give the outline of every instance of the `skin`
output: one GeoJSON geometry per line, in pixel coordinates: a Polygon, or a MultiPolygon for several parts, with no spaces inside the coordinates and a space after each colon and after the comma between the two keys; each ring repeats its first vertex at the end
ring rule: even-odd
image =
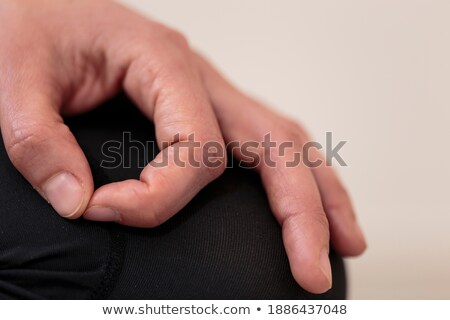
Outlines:
{"type": "MultiPolygon", "coordinates": [[[[274,112],[241,92],[220,75],[206,60],[192,50],[183,35],[155,21],[149,20],[113,2],[102,0],[55,1],[51,0],[1,0],[0,5],[0,40],[0,127],[7,151],[13,164],[31,184],[54,208],[61,216],[70,219],[84,218],[99,221],[111,221],[135,227],[154,227],[169,219],[191,200],[204,186],[221,175],[225,169],[226,155],[219,155],[220,165],[214,168],[203,165],[196,168],[189,166],[182,168],[174,163],[173,146],[188,139],[189,133],[195,133],[195,139],[200,142],[215,141],[223,146],[230,141],[263,141],[265,133],[271,132],[272,140],[278,144],[292,140],[296,146],[282,157],[277,154],[268,155],[259,150],[261,157],[270,156],[276,167],[259,164],[255,169],[260,173],[273,213],[282,227],[283,239],[293,276],[302,287],[313,293],[323,293],[332,286],[332,278],[328,256],[330,239],[334,248],[344,256],[360,255],[366,248],[364,237],[358,225],[347,193],[331,168],[324,165],[312,169],[302,165],[289,168],[282,164],[292,159],[294,150],[300,150],[309,139],[303,128],[296,123],[274,112]],[[169,155],[169,165],[159,168],[149,165],[143,170],[139,180],[130,180],[108,184],[94,191],[92,175],[86,158],[69,129],[63,122],[62,116],[79,114],[89,111],[121,90],[125,91],[145,115],[155,123],[159,147],[169,155]]],[[[199,160],[205,155],[197,148],[193,156],[199,160]]],[[[237,148],[232,154],[239,159],[245,158],[237,148]]],[[[314,150],[312,161],[323,156],[314,150]]],[[[180,151],[180,158],[188,158],[186,152],[180,151]]]]}

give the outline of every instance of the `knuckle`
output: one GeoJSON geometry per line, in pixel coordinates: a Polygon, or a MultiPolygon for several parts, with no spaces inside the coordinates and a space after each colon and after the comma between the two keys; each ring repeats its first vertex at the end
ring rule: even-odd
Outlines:
{"type": "Polygon", "coordinates": [[[10,158],[13,163],[17,163],[21,161],[26,155],[32,152],[37,149],[42,142],[46,139],[48,129],[45,127],[40,125],[32,124],[22,125],[24,124],[16,124],[11,130],[10,134],[10,138],[7,145],[7,152],[10,158]]]}
{"type": "Polygon", "coordinates": [[[192,54],[189,43],[187,39],[184,35],[179,32],[164,26],[161,30],[160,38],[161,40],[159,52],[159,59],[160,68],[164,70],[166,69],[179,71],[182,70],[186,70],[186,68],[192,64],[192,54]]]}
{"type": "Polygon", "coordinates": [[[315,219],[317,224],[321,226],[323,230],[329,231],[329,222],[323,209],[322,207],[319,211],[312,215],[312,218],[315,219]]]}
{"type": "Polygon", "coordinates": [[[303,219],[303,220],[307,219],[312,220],[315,224],[320,226],[324,231],[328,232],[329,228],[329,223],[323,209],[320,205],[315,206],[306,208],[307,207],[302,207],[289,205],[284,208],[277,213],[282,218],[282,225],[288,224],[298,219],[303,219]]]}
{"type": "Polygon", "coordinates": [[[162,26],[160,30],[161,34],[162,37],[167,41],[181,48],[189,48],[189,44],[187,38],[180,32],[174,29],[170,28],[166,26],[162,26]]]}
{"type": "Polygon", "coordinates": [[[9,135],[10,137],[7,143],[7,152],[11,160],[15,164],[21,164],[26,159],[30,160],[32,158],[38,156],[45,147],[46,142],[53,138],[58,138],[67,136],[69,129],[65,124],[46,124],[29,122],[31,123],[15,123],[11,129],[9,135]]]}
{"type": "Polygon", "coordinates": [[[132,69],[139,77],[144,76],[147,83],[155,83],[155,80],[169,78],[173,77],[175,73],[181,72],[187,70],[192,64],[192,52],[188,40],[184,35],[177,31],[161,24],[156,23],[157,27],[151,30],[143,36],[136,38],[139,40],[134,51],[135,52],[132,64],[132,69]]]}
{"type": "Polygon", "coordinates": [[[224,172],[226,168],[227,160],[227,156],[226,149],[225,145],[223,141],[213,140],[209,142],[214,142],[214,145],[211,147],[206,147],[206,145],[202,148],[202,152],[203,164],[204,167],[208,173],[209,177],[213,180],[221,176],[224,172]]]}

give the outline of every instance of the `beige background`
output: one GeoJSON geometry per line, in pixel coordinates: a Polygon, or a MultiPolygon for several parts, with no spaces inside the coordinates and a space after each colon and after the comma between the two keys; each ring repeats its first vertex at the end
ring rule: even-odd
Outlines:
{"type": "Polygon", "coordinates": [[[326,131],[332,131],[336,139],[349,140],[342,153],[350,167],[337,169],[352,194],[362,224],[368,236],[369,248],[364,257],[348,260],[351,299],[371,299],[450,298],[450,168],[449,128],[450,120],[450,1],[416,0],[353,0],[290,1],[236,0],[219,1],[203,0],[155,0],[149,1],[121,0],[147,15],[169,24],[186,34],[193,45],[209,57],[231,79],[241,87],[281,111],[303,122],[319,142],[324,140],[326,131]]]}

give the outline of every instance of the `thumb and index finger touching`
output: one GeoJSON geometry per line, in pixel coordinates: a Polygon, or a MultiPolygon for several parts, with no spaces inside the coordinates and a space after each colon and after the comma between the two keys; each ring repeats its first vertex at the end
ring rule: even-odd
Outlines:
{"type": "MultiPolygon", "coordinates": [[[[211,168],[203,163],[205,148],[194,148],[194,157],[198,165],[192,166],[189,161],[191,148],[174,148],[181,143],[190,141],[190,134],[195,133],[195,139],[201,146],[210,141],[216,141],[224,149],[223,133],[227,140],[245,138],[254,140],[260,137],[248,129],[248,124],[233,123],[239,117],[238,106],[221,119],[221,129],[210,101],[210,95],[217,109],[231,110],[228,105],[248,104],[247,100],[238,94],[203,61],[203,75],[197,67],[198,58],[194,56],[181,36],[172,33],[171,44],[175,38],[175,44],[153,52],[163,52],[158,59],[146,59],[149,54],[142,53],[139,58],[129,62],[124,75],[123,87],[141,110],[155,123],[158,143],[162,150],[154,161],[160,162],[162,157],[167,157],[167,166],[160,167],[149,164],[143,170],[139,180],[128,180],[105,185],[94,192],[93,179],[87,160],[73,135],[63,121],[59,113],[64,95],[42,68],[32,67],[18,75],[0,78],[0,125],[7,152],[14,165],[33,186],[53,207],[62,217],[77,218],[83,215],[87,219],[99,221],[115,221],[129,226],[148,227],[157,226],[171,217],[189,202],[203,187],[222,173],[226,163],[226,151],[216,157],[222,164],[211,168]],[[205,89],[202,77],[206,75],[209,79],[205,89]],[[185,166],[177,165],[176,158],[185,162],[185,166]]],[[[331,276],[328,258],[329,231],[319,192],[327,186],[329,179],[323,174],[316,175],[318,185],[310,170],[302,166],[289,170],[281,168],[259,168],[273,211],[283,227],[283,236],[294,276],[301,285],[313,292],[322,292],[331,286],[331,276]],[[288,191],[280,197],[280,190],[288,191]]]]}
{"type": "Polygon", "coordinates": [[[155,64],[149,64],[148,54],[140,52],[142,57],[128,62],[124,76],[123,87],[144,113],[155,122],[158,143],[162,151],[154,161],[160,161],[163,156],[168,158],[167,166],[160,167],[149,164],[142,172],[139,180],[128,180],[103,186],[94,192],[92,175],[86,158],[73,135],[60,116],[60,111],[64,95],[62,87],[58,86],[42,65],[27,64],[27,68],[20,66],[9,66],[10,75],[3,75],[0,81],[0,125],[7,153],[14,165],[31,184],[53,207],[62,217],[77,218],[84,214],[85,219],[104,221],[114,221],[133,226],[150,227],[158,225],[171,217],[192,199],[203,187],[222,173],[226,163],[226,151],[214,158],[221,163],[212,168],[205,165],[203,161],[205,151],[202,147],[193,149],[175,148],[179,143],[190,142],[191,133],[200,145],[213,140],[225,148],[217,120],[201,81],[198,71],[192,62],[191,53],[183,37],[173,32],[170,36],[169,43],[155,64]],[[194,167],[189,161],[192,150],[195,161],[194,167]],[[185,162],[185,166],[177,165],[175,157],[185,162]]]}

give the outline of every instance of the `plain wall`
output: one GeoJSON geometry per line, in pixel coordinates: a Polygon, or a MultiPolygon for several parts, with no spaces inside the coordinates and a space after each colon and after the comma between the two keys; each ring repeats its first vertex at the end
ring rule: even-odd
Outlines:
{"type": "Polygon", "coordinates": [[[349,166],[336,168],[350,191],[362,225],[367,234],[369,248],[362,257],[347,260],[350,282],[350,299],[405,299],[450,298],[450,187],[450,147],[450,1],[416,0],[382,0],[370,1],[352,0],[292,1],[234,0],[221,1],[201,0],[154,0],[150,1],[122,0],[126,4],[183,32],[189,39],[192,45],[213,61],[226,76],[243,89],[284,113],[302,122],[319,142],[324,142],[326,131],[332,131],[335,139],[348,141],[341,153],[349,166]]]}

